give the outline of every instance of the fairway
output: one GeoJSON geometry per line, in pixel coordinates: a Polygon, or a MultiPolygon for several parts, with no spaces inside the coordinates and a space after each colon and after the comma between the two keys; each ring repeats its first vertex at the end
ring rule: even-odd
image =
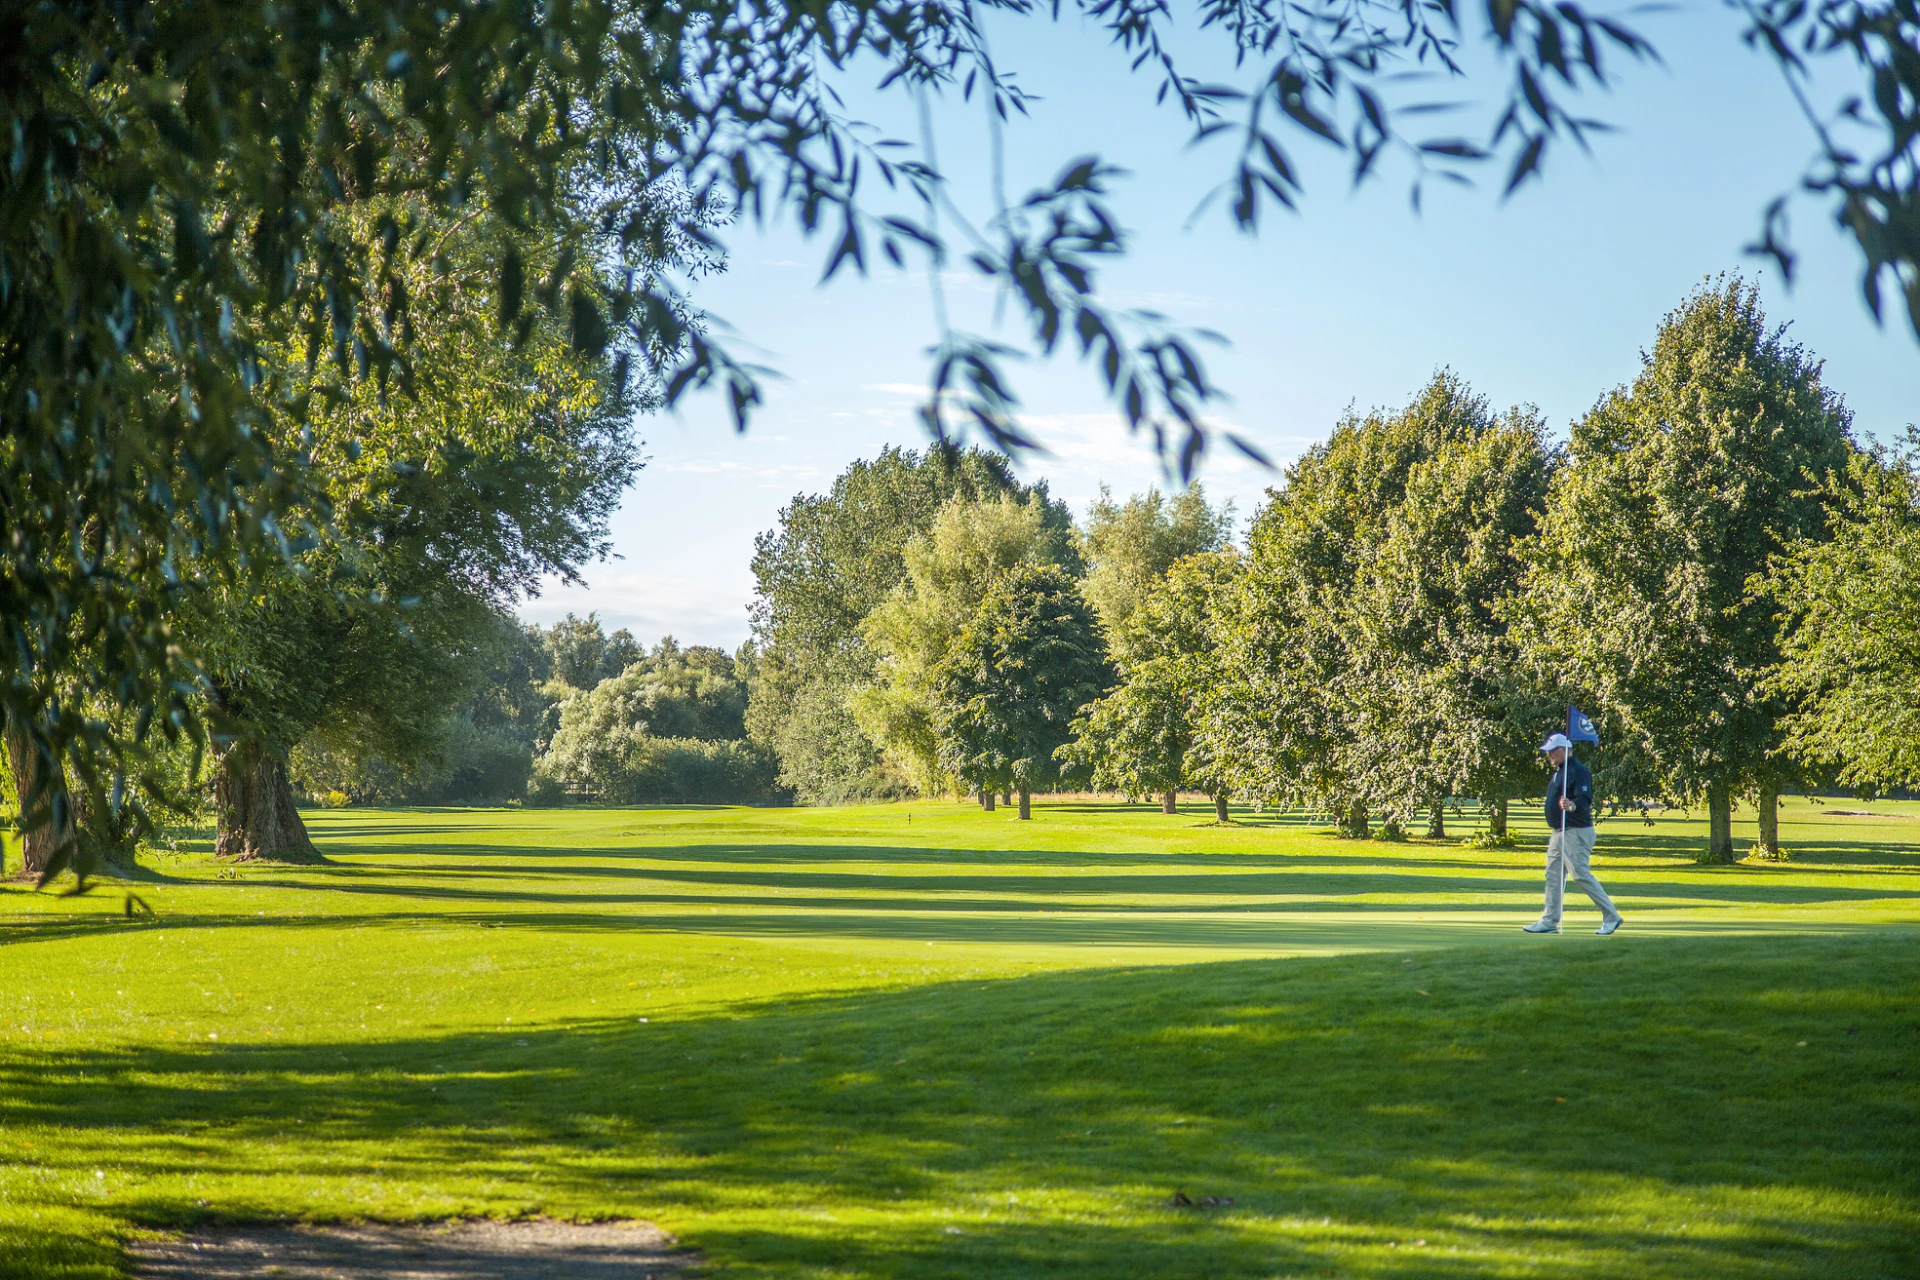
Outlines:
{"type": "Polygon", "coordinates": [[[467,1215],[650,1219],[676,1234],[715,1276],[833,1278],[1675,1277],[1913,1277],[1920,1260],[1920,803],[1792,800],[1781,815],[1792,864],[1695,865],[1703,820],[1605,821],[1594,866],[1627,917],[1617,937],[1593,937],[1599,914],[1575,890],[1561,937],[1522,935],[1539,910],[1542,822],[1516,805],[1518,849],[1336,840],[1308,818],[1240,813],[1224,828],[1199,804],[1173,816],[1119,803],[1037,803],[1032,823],[949,803],[810,809],[330,810],[305,815],[330,867],[227,866],[194,849],[146,860],[158,878],[133,887],[157,918],[128,922],[117,884],[77,899],[0,889],[0,938],[10,975],[0,1017],[0,1277],[128,1276],[127,1244],[143,1235],[214,1221],[422,1220],[467,1215]]]}

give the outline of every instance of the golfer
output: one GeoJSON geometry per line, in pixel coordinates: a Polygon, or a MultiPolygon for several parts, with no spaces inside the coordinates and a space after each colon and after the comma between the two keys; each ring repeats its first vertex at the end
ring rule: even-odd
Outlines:
{"type": "Polygon", "coordinates": [[[1566,878],[1575,879],[1604,915],[1598,935],[1611,935],[1621,924],[1621,915],[1590,870],[1590,857],[1596,840],[1591,812],[1593,792],[1591,771],[1572,756],[1572,745],[1566,733],[1553,733],[1540,748],[1556,768],[1547,788],[1545,813],[1550,832],[1547,849],[1544,909],[1540,920],[1523,927],[1529,933],[1559,933],[1566,878]]]}

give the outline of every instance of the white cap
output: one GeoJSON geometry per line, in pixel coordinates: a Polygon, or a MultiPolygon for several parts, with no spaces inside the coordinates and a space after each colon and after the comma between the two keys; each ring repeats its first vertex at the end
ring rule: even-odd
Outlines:
{"type": "Polygon", "coordinates": [[[1571,749],[1572,743],[1564,733],[1555,732],[1538,749],[1543,752],[1550,752],[1556,749],[1571,749]]]}

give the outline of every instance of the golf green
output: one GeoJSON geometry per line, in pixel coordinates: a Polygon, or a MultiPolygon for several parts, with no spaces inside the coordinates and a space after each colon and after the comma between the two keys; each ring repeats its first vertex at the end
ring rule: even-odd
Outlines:
{"type": "Polygon", "coordinates": [[[40,1279],[128,1275],[127,1241],[210,1220],[421,1220],[458,1215],[648,1218],[674,1231],[717,1276],[841,1278],[1429,1276],[1910,1277],[1920,1273],[1920,934],[1920,804],[1789,801],[1781,822],[1791,864],[1695,865],[1705,823],[1677,816],[1604,822],[1595,865],[1628,921],[1611,939],[1576,890],[1562,936],[1522,935],[1539,908],[1542,825],[1517,820],[1518,849],[1338,840],[1309,820],[1097,803],[1039,803],[1032,823],[945,802],[843,809],[334,810],[307,815],[331,866],[223,866],[195,847],[146,860],[153,878],[76,897],[0,889],[0,938],[9,973],[0,1016],[0,1275],[40,1279]],[[128,919],[129,888],[154,914],[128,919]]]}

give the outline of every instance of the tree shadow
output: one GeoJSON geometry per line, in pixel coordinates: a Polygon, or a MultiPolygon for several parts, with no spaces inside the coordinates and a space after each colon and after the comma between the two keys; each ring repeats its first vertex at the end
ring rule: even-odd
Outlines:
{"type": "MultiPolygon", "coordinates": [[[[623,1213],[666,1219],[717,1262],[757,1276],[812,1273],[908,1279],[993,1275],[1270,1277],[1277,1274],[1480,1275],[1552,1268],[1554,1275],[1710,1278],[1913,1274],[1920,1218],[1911,1090],[1891,1077],[1920,1052],[1910,947],[1882,937],[1662,942],[1626,949],[1272,962],[1070,973],[732,1006],[641,1025],[630,1019],[361,1042],[17,1049],[0,1066],[0,1117],[111,1142],[121,1190],[104,1206],[131,1222],[163,1226],[255,1212],[257,1179],[288,1178],[323,1216],[386,1186],[395,1205],[493,1192],[548,1205],[617,1203],[623,1213]],[[1170,1205],[1175,1191],[1232,1201],[1214,1210],[1170,1205]]],[[[38,1156],[49,1177],[67,1173],[57,1156],[38,1156]]]]}
{"type": "MultiPolygon", "coordinates": [[[[1273,870],[1242,870],[1243,863],[1192,864],[1192,874],[1166,874],[1162,859],[1148,854],[1129,860],[1129,874],[1037,874],[1016,870],[952,870],[909,875],[833,867],[846,849],[796,846],[775,859],[781,871],[653,865],[713,861],[708,846],[655,846],[631,856],[626,865],[538,860],[503,868],[476,868],[460,862],[416,863],[368,871],[358,867],[288,880],[251,876],[246,884],[430,901],[547,904],[760,906],[819,909],[970,911],[1091,910],[1130,912],[1201,911],[1327,911],[1353,906],[1382,911],[1470,910],[1509,905],[1512,895],[1538,895],[1541,873],[1530,868],[1479,864],[1470,875],[1443,875],[1449,867],[1428,863],[1414,868],[1332,872],[1296,866],[1273,870]],[[624,881],[703,888],[703,894],[598,887],[624,881]],[[1212,903],[1185,905],[1181,898],[1206,898],[1212,903]],[[1365,901],[1389,898],[1421,899],[1407,902],[1365,901]]],[[[1792,883],[1781,876],[1757,882],[1690,870],[1669,879],[1649,879],[1647,869],[1632,869],[1617,881],[1624,899],[1750,906],[1920,900],[1920,889],[1792,883]]],[[[893,865],[920,851],[863,846],[854,862],[893,865]]],[[[945,866],[966,868],[977,860],[956,852],[945,866]]]]}

